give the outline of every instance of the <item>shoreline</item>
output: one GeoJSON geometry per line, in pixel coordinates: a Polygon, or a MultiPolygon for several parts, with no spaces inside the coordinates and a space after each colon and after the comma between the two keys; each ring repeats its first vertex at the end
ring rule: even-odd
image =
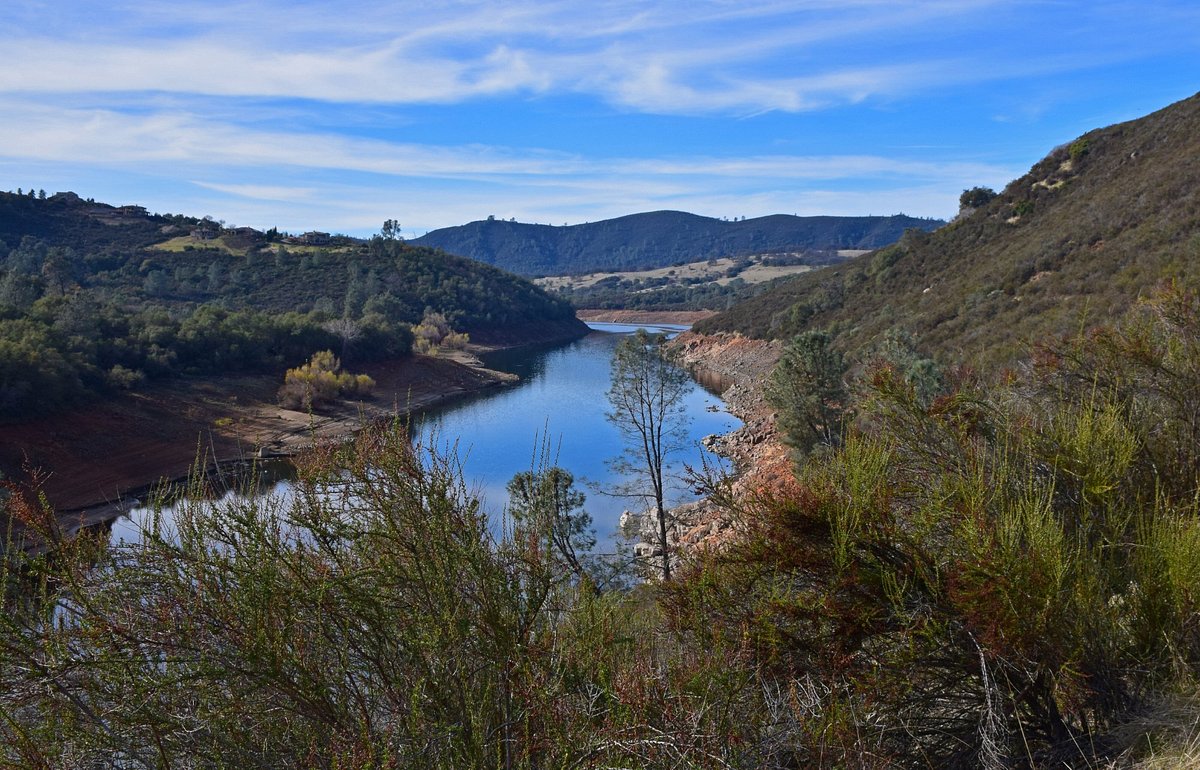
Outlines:
{"type": "Polygon", "coordinates": [[[29,482],[32,471],[41,477],[37,486],[63,526],[72,530],[117,517],[146,490],[187,477],[200,461],[207,471],[257,459],[292,456],[320,441],[347,440],[366,423],[408,417],[416,411],[490,389],[506,387],[519,380],[516,375],[486,368],[476,354],[575,339],[587,332],[582,323],[568,322],[535,326],[484,337],[485,344],[470,344],[465,351],[451,351],[436,357],[415,354],[405,358],[350,366],[351,372],[367,374],[377,381],[372,399],[338,402],[313,414],[282,408],[274,401],[283,374],[184,378],[163,382],[114,398],[98,399],[66,413],[0,428],[0,466],[11,480],[29,482]]]}
{"type": "MultiPolygon", "coordinates": [[[[67,532],[98,525],[118,517],[159,487],[185,480],[200,462],[208,475],[259,460],[292,457],[319,442],[348,440],[366,424],[406,418],[422,409],[449,404],[459,398],[516,384],[518,376],[484,367],[478,354],[578,338],[578,330],[564,335],[561,328],[539,338],[525,336],[519,344],[468,345],[466,350],[431,356],[420,355],[351,367],[376,379],[374,399],[340,402],[313,414],[286,409],[273,402],[280,378],[266,374],[172,381],[51,418],[4,428],[10,469],[14,445],[36,469],[50,469],[39,488],[67,532]]],[[[721,399],[743,425],[730,433],[706,437],[705,446],[733,463],[733,489],[739,497],[786,486],[791,478],[791,458],[775,429],[773,412],[763,398],[762,385],[779,355],[779,345],[727,334],[707,335],[686,332],[671,343],[695,377],[721,383],[721,399]]],[[[683,552],[720,546],[740,524],[707,498],[674,508],[670,541],[683,552]]],[[[630,313],[617,322],[666,323],[680,322],[630,313]]]]}
{"type": "Polygon", "coordinates": [[[703,310],[697,311],[655,311],[633,310],[581,309],[576,311],[576,317],[584,322],[609,323],[617,323],[676,324],[689,325],[717,314],[716,311],[703,310]]]}
{"type": "MultiPolygon", "coordinates": [[[[708,450],[729,460],[733,464],[730,492],[737,500],[754,500],[758,495],[785,493],[794,485],[792,457],[775,427],[775,412],[765,400],[763,388],[782,351],[781,343],[751,339],[735,334],[722,333],[705,335],[689,331],[681,334],[669,343],[698,382],[707,380],[720,384],[721,398],[730,414],[742,421],[742,426],[728,433],[709,436],[701,442],[708,450]]],[[[749,523],[708,498],[671,507],[669,511],[668,544],[673,552],[672,561],[686,560],[689,554],[710,549],[719,549],[749,523]]],[[[635,553],[654,564],[661,564],[657,525],[652,513],[625,511],[622,527],[633,540],[635,553]]]]}

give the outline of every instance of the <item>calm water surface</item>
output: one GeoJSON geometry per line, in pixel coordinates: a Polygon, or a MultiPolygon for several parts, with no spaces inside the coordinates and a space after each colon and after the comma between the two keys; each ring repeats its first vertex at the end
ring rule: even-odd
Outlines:
{"type": "MultiPolygon", "coordinates": [[[[459,454],[469,485],[480,493],[489,512],[498,517],[507,499],[505,487],[514,474],[536,467],[543,441],[549,440],[552,462],[569,470],[587,496],[586,510],[592,515],[601,546],[612,540],[621,511],[635,506],[635,501],[603,495],[591,487],[610,489],[621,481],[606,464],[624,449],[620,435],[606,417],[611,360],[618,340],[640,327],[623,324],[590,324],[595,331],[570,344],[496,352],[484,357],[485,366],[518,374],[522,380],[515,386],[470,396],[414,417],[413,431],[420,440],[459,454]]],[[[687,445],[672,457],[674,470],[680,472],[685,464],[698,468],[703,454],[698,442],[706,435],[731,431],[741,424],[726,412],[719,397],[694,384],[685,397],[685,411],[689,418],[687,445]]],[[[114,524],[114,538],[133,540],[137,526],[127,518],[114,524]]],[[[674,503],[695,498],[684,485],[678,485],[674,503]]],[[[685,328],[679,326],[645,327],[673,334],[685,328]]],[[[273,489],[272,494],[288,494],[285,481],[273,489]]],[[[145,513],[135,508],[130,517],[137,520],[145,513]]]]}
{"type": "MultiPolygon", "coordinates": [[[[553,462],[571,472],[588,498],[585,508],[592,515],[600,541],[610,538],[622,510],[635,507],[635,501],[605,496],[587,486],[611,489],[619,480],[606,464],[624,449],[619,432],[606,418],[611,360],[618,340],[640,327],[622,324],[590,324],[596,331],[572,343],[549,348],[497,352],[485,358],[485,365],[518,374],[523,380],[512,388],[462,401],[418,418],[415,428],[422,438],[446,448],[456,442],[469,481],[477,484],[492,512],[500,512],[506,499],[505,486],[515,473],[529,470],[535,465],[542,437],[549,437],[553,462]]],[[[694,383],[684,399],[685,412],[690,418],[686,446],[672,457],[675,471],[682,471],[684,463],[699,468],[702,454],[698,441],[707,435],[731,431],[741,424],[724,409],[723,401],[694,383]]],[[[695,498],[680,485],[675,503],[695,498]]],[[[687,327],[646,327],[653,331],[679,332],[687,327]]]]}

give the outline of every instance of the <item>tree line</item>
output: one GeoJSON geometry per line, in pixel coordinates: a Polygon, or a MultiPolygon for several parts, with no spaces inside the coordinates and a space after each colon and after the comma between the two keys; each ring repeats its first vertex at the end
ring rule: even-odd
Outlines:
{"type": "Polygon", "coordinates": [[[493,268],[381,237],[360,244],[290,251],[281,243],[270,249],[247,244],[240,253],[227,244],[169,252],[152,247],[141,225],[96,225],[118,233],[103,244],[92,234],[70,247],[54,235],[92,232],[57,201],[32,201],[15,226],[46,232],[46,239],[24,234],[14,248],[0,247],[0,421],[21,420],[63,409],[87,397],[140,386],[144,382],[164,377],[254,371],[279,371],[299,365],[316,351],[335,350],[346,363],[404,356],[412,349],[412,327],[433,312],[461,331],[487,330],[573,318],[572,308],[520,279],[493,268]]]}

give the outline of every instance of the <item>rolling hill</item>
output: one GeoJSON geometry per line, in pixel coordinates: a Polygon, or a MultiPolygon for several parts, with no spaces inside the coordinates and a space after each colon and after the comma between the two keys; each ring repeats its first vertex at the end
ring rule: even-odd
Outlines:
{"type": "Polygon", "coordinates": [[[115,207],[63,193],[43,199],[0,192],[0,288],[1,308],[17,316],[37,298],[83,291],[101,298],[117,298],[133,306],[153,305],[184,313],[200,304],[215,303],[232,310],[301,311],[321,310],[342,316],[349,298],[355,312],[372,303],[396,321],[417,323],[427,307],[446,315],[460,327],[474,331],[571,316],[570,308],[522,279],[479,262],[396,241],[363,241],[342,236],[299,238],[247,228],[224,228],[211,220],[175,215],[150,214],[138,206],[115,207]]]}
{"type": "Polygon", "coordinates": [[[476,340],[512,342],[581,335],[587,331],[566,301],[555,299],[526,280],[489,265],[395,240],[376,238],[366,242],[319,233],[296,237],[244,228],[224,228],[208,219],[150,214],[138,206],[115,207],[63,193],[47,197],[0,192],[0,423],[60,410],[88,395],[138,388],[144,380],[186,374],[218,375],[238,371],[280,371],[327,347],[359,361],[393,358],[407,353],[413,337],[408,327],[434,311],[476,340]]]}
{"type": "Polygon", "coordinates": [[[885,217],[852,217],[775,215],[737,221],[727,221],[674,211],[641,213],[593,223],[560,227],[490,219],[430,232],[412,243],[434,247],[498,266],[522,275],[537,276],[650,269],[709,258],[769,252],[876,248],[896,241],[908,227],[929,231],[945,223],[940,220],[921,219],[900,215],[885,217]]]}
{"type": "Polygon", "coordinates": [[[830,329],[845,350],[859,350],[893,327],[914,334],[922,348],[947,359],[1008,363],[1024,351],[1026,341],[1113,319],[1160,282],[1177,279],[1195,287],[1200,274],[1200,101],[1200,94],[1139,119],[1098,129],[1056,148],[992,199],[961,214],[953,223],[932,233],[909,232],[897,244],[793,279],[696,326],[698,332],[736,331],[757,338],[785,338],[807,329],[830,329]]]}

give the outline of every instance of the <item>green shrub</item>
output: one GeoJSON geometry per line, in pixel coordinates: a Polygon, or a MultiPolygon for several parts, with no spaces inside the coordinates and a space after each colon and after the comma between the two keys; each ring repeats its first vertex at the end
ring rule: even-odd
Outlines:
{"type": "Polygon", "coordinates": [[[818,446],[835,444],[841,438],[843,413],[846,407],[846,389],[843,381],[846,365],[841,353],[831,346],[831,336],[824,332],[807,332],[793,339],[785,349],[766,387],[766,398],[777,414],[777,422],[788,443],[803,456],[818,446]]]}
{"type": "Polygon", "coordinates": [[[1200,498],[1200,298],[1176,286],[1145,302],[1120,325],[1047,346],[1039,354],[1033,382],[1014,378],[987,386],[972,377],[952,378],[953,390],[929,401],[890,365],[867,373],[868,399],[856,402],[857,419],[843,445],[806,461],[799,473],[799,488],[788,497],[748,502],[739,517],[749,525],[747,537],[727,552],[703,561],[683,580],[669,606],[675,622],[711,637],[742,638],[774,681],[825,683],[803,707],[807,726],[794,733],[800,764],[931,766],[1095,766],[1137,746],[1140,714],[1176,688],[1191,688],[1200,670],[1200,536],[1196,500],[1200,498]]]}
{"type": "Polygon", "coordinates": [[[960,207],[973,209],[982,207],[998,196],[997,193],[989,187],[978,186],[970,189],[965,189],[960,196],[960,207]]]}
{"type": "Polygon", "coordinates": [[[0,622],[0,764],[15,767],[59,767],[64,756],[80,767],[502,768],[768,766],[778,749],[757,737],[767,732],[740,715],[756,712],[756,682],[730,649],[685,648],[666,628],[649,592],[603,593],[577,579],[547,543],[557,540],[550,517],[527,515],[495,528],[465,483],[456,460],[413,445],[404,425],[361,430],[353,447],[320,447],[301,461],[292,495],[204,498],[201,475],[172,514],[159,510],[142,523],[136,544],[54,537],[52,512],[22,496],[21,520],[40,523],[59,546],[54,560],[10,552],[1,575],[11,592],[0,622]]]}
{"type": "Polygon", "coordinates": [[[110,387],[127,390],[133,389],[137,387],[144,381],[145,377],[144,373],[139,370],[131,370],[119,364],[115,364],[105,375],[105,380],[110,387]]]}

